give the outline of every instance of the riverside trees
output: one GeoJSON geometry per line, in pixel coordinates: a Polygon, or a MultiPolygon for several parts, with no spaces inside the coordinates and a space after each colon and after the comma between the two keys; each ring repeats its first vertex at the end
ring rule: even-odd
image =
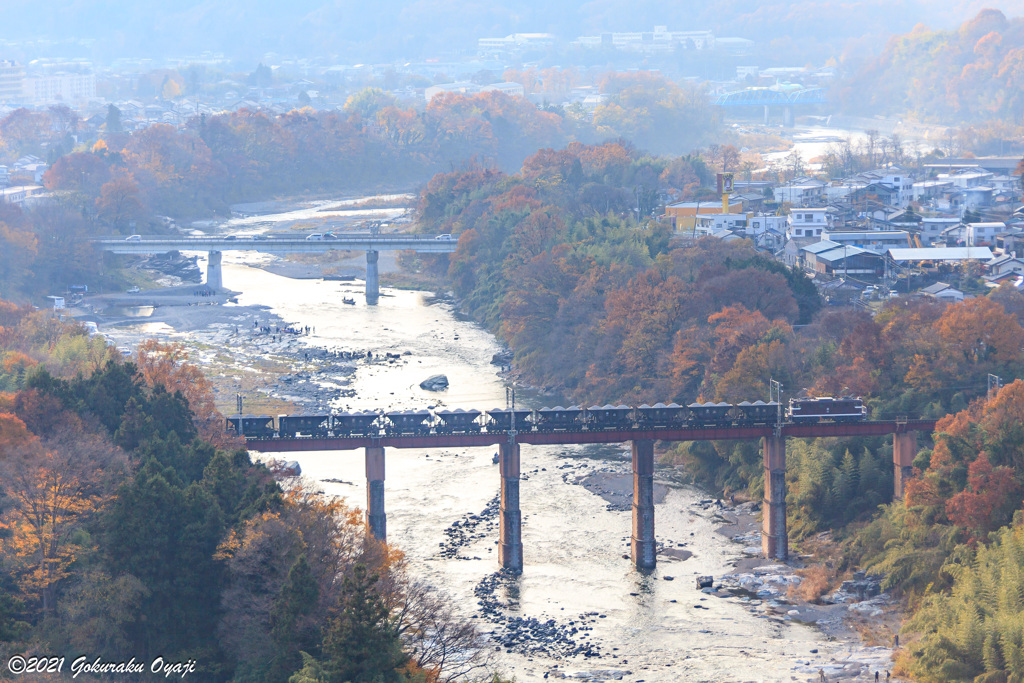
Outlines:
{"type": "MultiPolygon", "coordinates": [[[[940,417],[932,449],[922,448],[914,463],[920,476],[907,485],[905,501],[893,501],[892,447],[878,438],[791,440],[787,476],[789,527],[795,540],[830,529],[842,542],[842,567],[860,566],[885,575],[886,586],[926,605],[909,627],[925,633],[901,666],[927,680],[1014,680],[1022,674],[1019,598],[1024,590],[1018,571],[1024,490],[1024,381],[1011,382],[991,401],[983,403],[988,372],[1010,381],[1024,376],[1023,300],[1011,286],[951,305],[922,298],[891,300],[876,314],[820,309],[814,288],[803,276],[754,251],[750,243],[706,238],[693,242],[674,239],[663,225],[636,222],[617,200],[639,177],[664,176],[659,163],[613,143],[544,151],[526,160],[521,173],[509,176],[477,169],[437,176],[421,195],[421,221],[428,228],[460,237],[446,273],[466,308],[504,339],[514,353],[517,372],[531,384],[556,387],[579,403],[727,400],[733,402],[768,398],[768,379],[781,380],[788,394],[861,395],[875,418],[909,415],[940,417]]],[[[668,450],[665,459],[712,486],[762,495],[763,462],[756,444],[743,442],[696,443],[668,450]]]]}
{"type": "Polygon", "coordinates": [[[205,380],[174,345],[146,344],[140,351],[141,370],[114,354],[102,364],[53,362],[51,354],[85,333],[74,323],[45,324],[41,314],[0,301],[0,359],[5,389],[0,402],[0,652],[25,652],[34,647],[69,657],[85,652],[109,660],[163,657],[168,661],[195,659],[205,680],[287,682],[294,673],[324,683],[338,681],[408,680],[429,683],[486,671],[489,664],[476,629],[442,608],[445,600],[407,576],[401,554],[368,536],[360,511],[300,486],[282,489],[268,470],[228,441],[220,448],[201,438],[203,427],[223,420],[208,406],[205,380]],[[192,413],[192,400],[204,411],[192,413]]]}

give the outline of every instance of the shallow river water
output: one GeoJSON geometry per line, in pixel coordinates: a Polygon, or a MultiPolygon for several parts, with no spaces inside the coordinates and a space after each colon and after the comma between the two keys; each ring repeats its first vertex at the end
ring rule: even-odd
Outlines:
{"type": "MultiPolygon", "coordinates": [[[[522,446],[522,495],[524,566],[522,577],[494,591],[506,614],[562,623],[587,621],[586,641],[597,645],[602,656],[562,658],[501,651],[501,667],[520,682],[567,676],[577,680],[672,681],[769,681],[808,680],[806,666],[822,660],[839,646],[808,626],[753,615],[739,600],[706,596],[697,590],[694,576],[727,574],[743,547],[714,532],[713,512],[698,504],[708,494],[687,485],[673,484],[655,512],[658,539],[694,553],[685,561],[661,557],[654,573],[639,574],[626,558],[632,517],[574,482],[579,476],[595,472],[629,472],[626,446],[522,446]]],[[[489,361],[499,348],[491,334],[454,313],[451,305],[422,292],[384,290],[378,307],[365,306],[361,283],[287,279],[225,258],[224,285],[240,293],[239,305],[264,305],[289,324],[315,326],[315,334],[304,338],[309,345],[410,354],[407,363],[395,366],[359,364],[352,381],[357,396],[338,400],[336,408],[411,408],[438,406],[486,409],[505,406],[505,384],[489,361]],[[421,391],[418,382],[435,373],[446,373],[451,384],[445,393],[421,391]],[[343,295],[357,299],[355,306],[342,304],[343,295]]],[[[475,615],[483,631],[501,630],[480,612],[475,588],[497,570],[497,522],[480,524],[454,559],[440,554],[450,524],[482,513],[498,492],[499,475],[491,460],[494,448],[425,451],[389,449],[386,455],[386,504],[388,540],[406,553],[413,571],[448,592],[467,615],[475,615]]],[[[324,491],[363,506],[366,493],[362,451],[289,453],[285,457],[298,460],[306,477],[319,481],[324,491]]],[[[539,408],[549,402],[521,393],[518,404],[539,408]]]]}
{"type": "MultiPolygon", "coordinates": [[[[629,474],[628,443],[621,446],[522,446],[523,574],[496,584],[498,528],[493,509],[500,482],[493,447],[423,451],[387,449],[385,490],[388,540],[407,554],[411,571],[447,592],[461,612],[477,621],[482,631],[499,638],[506,628],[494,615],[553,620],[559,632],[601,656],[560,656],[552,646],[547,653],[499,646],[494,653],[501,670],[521,683],[554,679],[664,683],[679,681],[805,681],[815,679],[819,665],[837,673],[843,666],[829,667],[851,653],[851,643],[830,642],[820,631],[776,615],[755,614],[749,598],[719,598],[698,592],[694,576],[730,574],[745,546],[759,546],[757,537],[737,543],[716,532],[715,507],[701,504],[708,493],[672,480],[672,471],[661,470],[655,475],[668,490],[656,507],[657,540],[675,551],[675,557],[660,555],[656,571],[637,573],[628,558],[631,515],[627,505],[613,505],[578,483],[590,475],[629,474]],[[452,536],[464,539],[457,548],[448,543],[452,536]],[[676,560],[684,549],[693,556],[676,560]]],[[[223,285],[239,293],[238,306],[265,306],[286,324],[316,328],[299,343],[327,348],[402,354],[400,363],[355,363],[346,395],[331,402],[334,409],[400,409],[434,407],[490,409],[505,406],[506,384],[490,361],[500,347],[490,334],[454,311],[451,303],[425,292],[384,289],[378,306],[366,306],[361,282],[288,279],[253,266],[271,257],[236,252],[224,254],[223,285]],[[419,382],[439,372],[448,376],[450,388],[438,394],[419,389],[419,382]],[[355,306],[342,303],[344,296],[355,300],[355,306]]],[[[304,475],[328,493],[346,498],[353,506],[365,506],[366,489],[363,451],[287,453],[282,457],[299,461],[304,475]]],[[[325,201],[283,214],[259,214],[269,208],[254,204],[250,216],[196,228],[268,230],[324,218],[325,201]]],[[[189,335],[163,323],[135,328],[133,333],[181,339],[189,335]]],[[[558,401],[520,391],[518,405],[536,409],[558,401]]],[[[103,330],[123,344],[133,328],[112,327],[103,330]]]]}

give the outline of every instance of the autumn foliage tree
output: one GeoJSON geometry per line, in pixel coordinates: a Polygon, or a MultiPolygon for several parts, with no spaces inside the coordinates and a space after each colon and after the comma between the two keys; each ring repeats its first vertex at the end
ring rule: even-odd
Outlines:
{"type": "Polygon", "coordinates": [[[218,445],[228,445],[229,439],[223,428],[223,417],[216,408],[212,385],[196,364],[189,362],[186,347],[181,342],[165,343],[150,338],[137,346],[136,356],[139,372],[149,387],[162,386],[170,393],[181,392],[187,401],[189,408],[194,415],[197,428],[204,439],[218,445]]]}

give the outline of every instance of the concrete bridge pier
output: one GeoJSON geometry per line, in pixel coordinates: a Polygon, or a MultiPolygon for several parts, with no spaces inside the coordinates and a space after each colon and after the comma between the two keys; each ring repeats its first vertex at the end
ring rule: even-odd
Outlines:
{"type": "Polygon", "coordinates": [[[783,120],[784,126],[788,128],[794,126],[794,120],[792,107],[786,106],[783,111],[783,120]]]}
{"type": "Polygon", "coordinates": [[[500,523],[499,553],[498,557],[501,567],[521,574],[523,567],[522,525],[520,505],[520,447],[518,443],[506,443],[499,444],[500,496],[499,518],[500,523]]]}
{"type": "Polygon", "coordinates": [[[367,265],[366,266],[365,291],[365,297],[368,305],[377,305],[379,297],[379,279],[378,264],[379,252],[370,250],[366,252],[367,265]]]}
{"type": "Polygon", "coordinates": [[[653,473],[654,467],[653,440],[635,440],[631,442],[633,482],[634,486],[632,513],[631,559],[637,569],[653,569],[656,564],[656,547],[654,517],[653,473]]]}
{"type": "Polygon", "coordinates": [[[366,521],[371,534],[380,541],[386,541],[386,520],[384,491],[385,469],[385,447],[372,446],[365,448],[365,464],[367,483],[367,496],[366,521]]]}
{"type": "Polygon", "coordinates": [[[769,105],[764,105],[764,114],[763,123],[766,127],[770,122],[770,109],[769,105]]]}
{"type": "Polygon", "coordinates": [[[913,461],[917,453],[917,433],[913,431],[898,432],[893,435],[894,489],[894,499],[903,500],[906,484],[913,476],[913,461]]]}
{"type": "Polygon", "coordinates": [[[207,278],[206,284],[209,289],[216,291],[223,289],[222,266],[222,252],[218,251],[208,251],[207,278]]]}
{"type": "Polygon", "coordinates": [[[784,560],[788,558],[788,546],[786,504],[785,465],[785,439],[780,436],[765,436],[763,440],[763,452],[765,472],[764,477],[764,498],[762,510],[762,551],[766,558],[770,558],[784,560]]]}

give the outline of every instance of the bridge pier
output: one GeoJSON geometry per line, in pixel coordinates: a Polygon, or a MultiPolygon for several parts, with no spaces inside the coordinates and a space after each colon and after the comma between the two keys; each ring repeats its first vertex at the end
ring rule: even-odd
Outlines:
{"type": "Polygon", "coordinates": [[[783,436],[763,436],[764,478],[764,498],[762,510],[762,551],[766,558],[770,558],[784,560],[788,558],[788,545],[786,507],[785,462],[785,440],[783,436]]]}
{"type": "Polygon", "coordinates": [[[913,461],[917,453],[917,434],[914,430],[904,432],[898,432],[893,435],[894,488],[894,500],[902,500],[904,496],[906,483],[913,477],[913,461]]]}
{"type": "Polygon", "coordinates": [[[763,125],[768,126],[770,122],[770,107],[766,104],[764,107],[764,114],[763,125]]]}
{"type": "Polygon", "coordinates": [[[520,447],[518,443],[506,443],[499,444],[500,496],[499,515],[500,519],[499,560],[501,567],[521,574],[523,567],[522,522],[520,507],[520,447]]]}
{"type": "Polygon", "coordinates": [[[384,491],[385,469],[385,447],[372,446],[365,448],[365,464],[367,483],[367,496],[366,521],[371,534],[380,541],[386,541],[386,520],[384,491]]]}
{"type": "Polygon", "coordinates": [[[632,457],[633,489],[631,551],[631,559],[637,569],[653,569],[656,564],[656,547],[654,517],[653,474],[654,467],[653,440],[633,440],[631,444],[632,457]]]}
{"type": "Polygon", "coordinates": [[[365,297],[368,305],[377,305],[379,297],[379,279],[378,264],[379,252],[370,250],[366,252],[367,265],[366,266],[365,291],[365,297]]]}
{"type": "Polygon", "coordinates": [[[793,112],[792,107],[786,106],[783,111],[783,120],[784,126],[788,128],[793,127],[794,123],[793,112]]]}
{"type": "Polygon", "coordinates": [[[206,284],[209,289],[216,291],[223,289],[222,266],[222,252],[218,251],[208,251],[207,278],[206,284]]]}

